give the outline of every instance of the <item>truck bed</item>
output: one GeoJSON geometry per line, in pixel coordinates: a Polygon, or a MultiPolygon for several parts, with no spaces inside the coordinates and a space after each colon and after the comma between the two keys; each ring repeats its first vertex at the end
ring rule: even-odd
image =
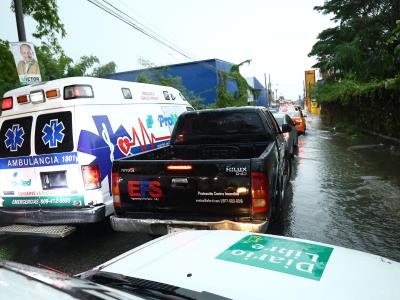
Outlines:
{"type": "Polygon", "coordinates": [[[247,159],[260,157],[267,147],[270,142],[268,141],[262,141],[264,142],[242,143],[232,145],[214,144],[186,145],[172,145],[157,149],[132,157],[128,157],[121,160],[176,160],[193,160],[216,159],[247,159]]]}

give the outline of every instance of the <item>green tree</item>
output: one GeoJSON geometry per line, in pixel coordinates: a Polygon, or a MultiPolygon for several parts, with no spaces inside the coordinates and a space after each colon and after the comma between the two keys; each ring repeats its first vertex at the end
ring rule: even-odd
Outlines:
{"type": "Polygon", "coordinates": [[[318,62],[312,67],[319,68],[326,78],[335,80],[348,78],[363,81],[393,77],[400,72],[400,63],[395,56],[396,45],[388,42],[396,25],[396,21],[400,19],[400,0],[383,0],[379,1],[371,0],[358,1],[338,0],[326,0],[322,6],[317,6],[313,9],[327,15],[333,15],[332,20],[338,25],[323,31],[318,35],[318,39],[308,56],[316,56],[318,62]]]}
{"type": "MultiPolygon", "coordinates": [[[[57,0],[22,0],[23,10],[24,16],[31,16],[36,22],[36,28],[33,36],[41,41],[40,45],[35,47],[38,60],[43,81],[59,78],[74,76],[90,76],[103,77],[108,74],[116,72],[116,64],[112,62],[102,65],[97,57],[93,55],[83,56],[75,63],[72,58],[67,56],[59,44],[58,39],[66,36],[64,25],[59,17],[57,4],[57,0]]],[[[0,40],[0,96],[2,96],[6,91],[20,86],[13,57],[10,50],[8,41],[0,40]]],[[[14,1],[11,1],[11,10],[14,10],[14,1]]]]}
{"type": "Polygon", "coordinates": [[[6,41],[0,40],[0,95],[1,98],[5,92],[11,89],[15,88],[19,86],[19,82],[14,61],[13,56],[9,49],[9,43],[6,41]]]}
{"type": "MultiPolygon", "coordinates": [[[[36,29],[32,35],[36,38],[45,42],[52,46],[57,52],[62,51],[61,47],[58,42],[58,35],[60,35],[63,39],[67,34],[65,30],[64,25],[59,17],[58,12],[57,0],[23,0],[22,2],[23,14],[26,16],[31,16],[36,22],[36,29]]],[[[11,1],[11,10],[15,13],[14,1],[11,1]]]]}
{"type": "Polygon", "coordinates": [[[248,105],[248,92],[251,91],[256,98],[258,91],[249,86],[246,80],[240,73],[240,67],[245,64],[249,64],[252,60],[246,60],[238,64],[232,66],[230,72],[226,73],[221,71],[219,73],[219,81],[217,89],[217,98],[215,104],[216,107],[244,106],[248,105]],[[232,95],[227,89],[227,84],[228,80],[234,80],[236,84],[237,88],[237,92],[232,95]]]}
{"type": "Polygon", "coordinates": [[[184,97],[194,108],[199,109],[206,108],[206,105],[202,104],[203,99],[194,92],[188,89],[183,85],[181,77],[177,76],[166,75],[167,70],[168,72],[168,67],[156,67],[155,64],[150,61],[143,58],[139,58],[139,64],[147,69],[143,70],[139,75],[136,80],[138,82],[152,84],[156,84],[173,87],[180,91],[184,97]]]}
{"type": "Polygon", "coordinates": [[[96,77],[103,78],[107,75],[117,72],[116,71],[117,66],[116,65],[113,61],[106,64],[95,67],[92,73],[92,76],[96,77]]]}
{"type": "Polygon", "coordinates": [[[397,60],[400,61],[400,20],[397,20],[396,23],[396,27],[393,29],[392,34],[389,38],[387,42],[389,45],[393,45],[394,47],[394,55],[397,60]]]}

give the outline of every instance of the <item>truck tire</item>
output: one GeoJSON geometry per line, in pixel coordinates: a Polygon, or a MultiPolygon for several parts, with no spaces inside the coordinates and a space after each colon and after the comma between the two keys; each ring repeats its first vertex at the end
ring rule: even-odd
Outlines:
{"type": "Polygon", "coordinates": [[[290,156],[288,156],[285,158],[285,162],[284,175],[283,173],[285,180],[284,178],[284,182],[283,189],[286,189],[286,187],[289,182],[291,178],[292,172],[292,161],[290,156]]]}
{"type": "Polygon", "coordinates": [[[281,183],[281,179],[277,182],[277,186],[275,190],[275,195],[273,200],[272,207],[271,222],[277,222],[279,219],[282,212],[282,206],[284,194],[283,191],[283,184],[281,183]]]}

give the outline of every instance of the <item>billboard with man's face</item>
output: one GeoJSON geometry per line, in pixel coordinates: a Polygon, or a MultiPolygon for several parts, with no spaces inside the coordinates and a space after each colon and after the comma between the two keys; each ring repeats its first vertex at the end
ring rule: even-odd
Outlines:
{"type": "Polygon", "coordinates": [[[24,85],[28,85],[40,82],[41,78],[38,61],[37,60],[35,51],[33,43],[23,42],[16,42],[14,43],[10,43],[10,47],[13,54],[20,82],[24,85]]]}

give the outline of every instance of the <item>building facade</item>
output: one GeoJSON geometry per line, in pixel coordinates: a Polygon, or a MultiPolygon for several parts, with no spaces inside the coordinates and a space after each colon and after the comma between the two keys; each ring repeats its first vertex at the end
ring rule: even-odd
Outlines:
{"type": "MultiPolygon", "coordinates": [[[[217,98],[217,90],[220,80],[220,72],[229,73],[234,64],[218,59],[208,59],[199,61],[170,65],[165,66],[121,72],[108,75],[106,78],[118,80],[133,81],[137,81],[140,76],[144,76],[152,80],[157,80],[157,76],[161,75],[163,78],[172,77],[180,77],[184,86],[187,90],[192,92],[198,97],[202,99],[201,103],[207,105],[214,103],[217,98]]],[[[226,81],[226,88],[231,95],[234,95],[238,90],[236,82],[232,79],[228,78],[226,81]]],[[[254,88],[265,88],[255,79],[257,82],[254,88]]],[[[260,103],[261,106],[268,102],[263,98],[260,103]]],[[[258,105],[258,99],[256,99],[257,103],[258,105]]]]}

